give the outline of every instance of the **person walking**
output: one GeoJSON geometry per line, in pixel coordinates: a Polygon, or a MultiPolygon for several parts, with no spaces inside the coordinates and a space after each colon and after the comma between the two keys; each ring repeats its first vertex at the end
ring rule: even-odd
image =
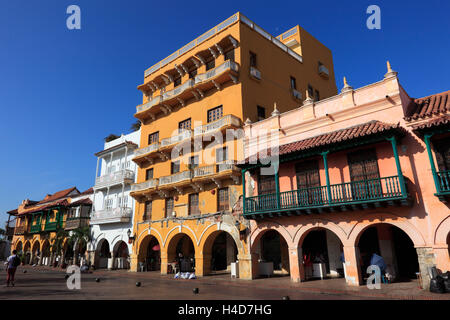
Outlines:
{"type": "Polygon", "coordinates": [[[17,250],[13,250],[12,255],[8,257],[8,258],[5,264],[7,265],[7,282],[6,286],[9,287],[10,282],[14,287],[14,278],[17,267],[20,265],[20,259],[17,255],[17,250]]]}

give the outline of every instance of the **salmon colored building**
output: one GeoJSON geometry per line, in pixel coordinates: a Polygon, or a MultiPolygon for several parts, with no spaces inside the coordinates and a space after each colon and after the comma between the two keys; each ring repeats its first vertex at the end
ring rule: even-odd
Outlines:
{"type": "Polygon", "coordinates": [[[60,266],[64,261],[66,265],[79,262],[77,258],[79,253],[84,252],[87,248],[81,248],[77,245],[71,246],[67,241],[71,231],[80,227],[84,227],[89,226],[89,219],[92,203],[89,198],[93,192],[91,188],[81,193],[75,187],[48,194],[40,201],[34,201],[27,199],[22,202],[17,209],[6,212],[11,216],[15,216],[15,222],[14,235],[11,244],[11,250],[16,249],[19,255],[23,255],[23,260],[24,264],[52,266],[56,260],[60,266]],[[61,240],[61,252],[56,251],[55,240],[60,230],[64,230],[68,233],[59,233],[64,235],[61,240]]]}
{"type": "Polygon", "coordinates": [[[249,243],[253,266],[253,275],[263,274],[268,267],[290,275],[292,281],[302,281],[316,277],[344,275],[348,285],[364,285],[373,252],[383,257],[389,274],[398,281],[421,278],[423,288],[428,288],[430,279],[428,269],[433,266],[444,272],[450,270],[449,246],[450,216],[448,201],[450,194],[450,124],[449,119],[450,108],[449,91],[419,99],[409,97],[388,62],[388,71],[382,80],[355,90],[344,80],[345,86],[338,95],[316,102],[308,97],[299,108],[281,113],[275,109],[270,118],[256,122],[245,121],[245,151],[246,161],[242,163],[244,194],[243,210],[245,218],[251,222],[249,243]]]}
{"type": "Polygon", "coordinates": [[[250,246],[247,237],[249,224],[238,213],[239,199],[242,194],[241,172],[235,165],[236,160],[242,158],[242,139],[226,139],[227,129],[243,136],[243,120],[249,118],[256,121],[267,117],[275,100],[280,104],[280,112],[298,108],[303,101],[302,92],[308,91],[317,100],[335,95],[337,91],[335,83],[331,51],[300,27],[296,26],[277,37],[272,36],[239,12],[232,16],[145,71],[144,83],[137,87],[143,94],[143,103],[137,107],[135,117],[142,121],[140,146],[133,159],[138,165],[137,183],[133,185],[131,194],[136,200],[133,234],[129,237],[132,242],[131,269],[135,271],[159,270],[164,274],[178,269],[194,271],[198,277],[220,270],[231,270],[231,263],[238,263],[240,278],[252,279],[250,246]]]}

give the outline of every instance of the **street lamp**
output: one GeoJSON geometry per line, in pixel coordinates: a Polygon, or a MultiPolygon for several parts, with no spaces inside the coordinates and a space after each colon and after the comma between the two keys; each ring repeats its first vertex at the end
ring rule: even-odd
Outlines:
{"type": "Polygon", "coordinates": [[[134,234],[132,237],[131,234],[132,233],[130,229],[128,229],[127,233],[130,245],[133,241],[134,242],[135,238],[134,234]]]}

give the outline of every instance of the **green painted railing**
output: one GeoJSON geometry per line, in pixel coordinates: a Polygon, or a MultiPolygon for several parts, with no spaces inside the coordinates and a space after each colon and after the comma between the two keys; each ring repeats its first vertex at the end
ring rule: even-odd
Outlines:
{"type": "Polygon", "coordinates": [[[37,225],[32,225],[30,228],[30,233],[39,233],[41,230],[41,224],[35,224],[37,225]]]}
{"type": "Polygon", "coordinates": [[[50,222],[45,224],[45,231],[56,231],[58,223],[56,222],[50,222]]]}
{"type": "Polygon", "coordinates": [[[313,208],[349,204],[353,204],[369,202],[373,202],[381,200],[387,200],[399,198],[407,195],[402,195],[399,177],[397,176],[386,177],[331,185],[329,194],[326,186],[315,187],[288,191],[279,193],[280,204],[278,209],[277,200],[277,193],[259,195],[245,199],[245,210],[244,214],[249,214],[267,212],[273,212],[278,210],[301,209],[313,208]],[[328,198],[331,194],[331,199],[328,198]]]}
{"type": "Polygon", "coordinates": [[[450,170],[445,171],[437,172],[436,174],[439,184],[440,188],[440,192],[450,192],[450,170]]]}

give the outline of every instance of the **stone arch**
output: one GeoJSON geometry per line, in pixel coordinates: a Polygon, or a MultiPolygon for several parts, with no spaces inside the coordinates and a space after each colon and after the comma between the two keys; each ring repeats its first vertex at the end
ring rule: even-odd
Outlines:
{"type": "Polygon", "coordinates": [[[323,229],[328,230],[334,233],[339,239],[343,245],[346,245],[347,239],[347,235],[343,229],[339,226],[333,222],[326,220],[318,219],[314,219],[307,222],[302,222],[302,224],[296,231],[294,237],[293,243],[293,247],[298,247],[302,245],[303,241],[308,234],[310,232],[314,230],[323,229]]]}
{"type": "Polygon", "coordinates": [[[447,217],[442,220],[436,228],[433,240],[435,245],[440,245],[447,244],[447,240],[450,232],[450,215],[447,216],[447,217]]]}
{"type": "Polygon", "coordinates": [[[113,263],[113,268],[124,269],[129,269],[129,265],[128,260],[130,254],[129,249],[129,248],[126,242],[122,240],[117,240],[113,246],[113,255],[114,260],[113,263]]]}
{"type": "Polygon", "coordinates": [[[107,239],[106,238],[102,238],[100,239],[97,237],[98,242],[97,243],[95,251],[95,267],[98,268],[107,268],[108,266],[108,262],[111,257],[110,256],[111,248],[109,243],[107,239]]]}
{"type": "Polygon", "coordinates": [[[138,235],[137,240],[138,245],[137,247],[137,251],[139,252],[142,241],[148,236],[146,235],[151,235],[155,237],[159,243],[162,248],[163,246],[163,238],[161,234],[157,229],[153,228],[150,227],[145,229],[138,235]],[[149,231],[150,229],[150,233],[149,231]]]}
{"type": "Polygon", "coordinates": [[[258,223],[258,225],[251,233],[250,237],[251,241],[251,247],[253,252],[253,250],[255,245],[260,239],[264,233],[270,230],[276,230],[283,238],[286,242],[289,248],[293,243],[293,238],[292,236],[286,228],[282,225],[276,222],[272,221],[268,221],[266,222],[258,223]]]}
{"type": "Polygon", "coordinates": [[[176,259],[176,255],[177,247],[179,243],[179,241],[186,237],[190,240],[193,246],[193,250],[194,250],[193,254],[195,258],[196,259],[197,259],[198,249],[195,239],[192,234],[189,234],[192,232],[184,232],[189,229],[187,229],[186,227],[182,232],[178,232],[174,234],[167,239],[165,248],[163,249],[165,250],[160,253],[165,257],[167,257],[168,264],[172,262],[176,259]]]}
{"type": "Polygon", "coordinates": [[[160,239],[154,233],[147,233],[140,241],[137,248],[137,258],[139,266],[139,271],[155,271],[160,269],[161,263],[161,253],[162,247],[160,239]],[[159,250],[155,250],[151,249],[157,244],[159,246],[159,250]]]}
{"type": "Polygon", "coordinates": [[[198,246],[199,246],[201,254],[204,253],[204,249],[206,245],[210,242],[212,236],[212,242],[214,242],[216,236],[221,232],[225,232],[230,235],[233,239],[235,243],[238,250],[238,255],[245,255],[245,249],[243,244],[240,240],[240,236],[238,231],[236,227],[232,225],[223,223],[217,224],[217,223],[209,226],[205,228],[200,237],[198,246]]]}
{"type": "Polygon", "coordinates": [[[22,241],[19,239],[18,239],[15,244],[14,247],[15,250],[17,250],[17,252],[23,251],[23,247],[24,249],[22,241]]]}
{"type": "Polygon", "coordinates": [[[352,228],[348,235],[347,243],[351,246],[356,247],[360,237],[365,230],[371,226],[382,223],[389,224],[397,227],[408,235],[415,247],[423,247],[426,243],[420,231],[409,222],[391,213],[382,213],[374,213],[362,216],[359,220],[352,228]]]}
{"type": "Polygon", "coordinates": [[[174,237],[178,234],[182,233],[187,235],[191,240],[194,244],[194,247],[198,245],[198,241],[195,232],[188,226],[184,226],[180,224],[180,225],[174,227],[170,230],[168,232],[163,242],[163,247],[168,248],[168,244],[171,240],[174,237]],[[173,232],[174,231],[179,231],[174,235],[170,236],[173,232]]]}

